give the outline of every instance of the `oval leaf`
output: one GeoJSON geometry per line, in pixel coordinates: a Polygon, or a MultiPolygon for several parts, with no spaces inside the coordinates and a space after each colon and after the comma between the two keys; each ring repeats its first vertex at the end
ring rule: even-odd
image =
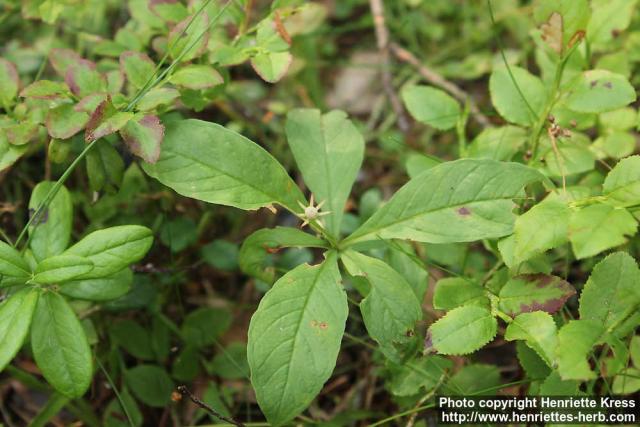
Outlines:
{"type": "Polygon", "coordinates": [[[118,298],[126,294],[131,288],[133,281],[133,273],[130,268],[125,268],[118,272],[101,278],[96,278],[73,280],[63,283],[60,287],[60,293],[69,297],[76,299],[94,301],[106,301],[118,298]]]}
{"type": "Polygon", "coordinates": [[[159,159],[161,146],[164,136],[165,127],[156,115],[147,115],[140,118],[129,121],[120,132],[120,134],[131,152],[149,163],[155,163],[159,159]]]}
{"type": "Polygon", "coordinates": [[[0,241],[0,287],[8,286],[23,283],[31,276],[30,269],[28,265],[19,252],[5,242],[0,241]]]}
{"type": "Polygon", "coordinates": [[[636,94],[633,87],[624,76],[604,70],[590,70],[583,73],[577,78],[566,101],[566,106],[572,110],[580,112],[591,113],[599,113],[612,110],[623,107],[636,100],[636,94]]]}
{"type": "Polygon", "coordinates": [[[544,85],[540,79],[522,68],[514,66],[510,66],[510,68],[502,67],[495,69],[491,75],[489,85],[492,103],[501,116],[509,122],[525,126],[533,124],[537,119],[543,107],[546,98],[544,85]]]}
{"type": "MultiPolygon", "coordinates": [[[[46,208],[42,211],[29,228],[30,239],[29,246],[37,262],[53,256],[61,254],[67,247],[70,240],[73,215],[73,207],[71,197],[66,187],[61,186],[46,208]]],[[[29,203],[29,209],[32,215],[45,200],[56,183],[49,181],[42,181],[33,189],[29,203]]]]}
{"type": "Polygon", "coordinates": [[[567,282],[560,277],[542,274],[524,274],[512,278],[501,288],[499,296],[499,305],[500,309],[511,316],[523,313],[537,311],[544,311],[552,314],[560,310],[568,298],[572,296],[576,293],[575,289],[567,282]]]}
{"type": "Polygon", "coordinates": [[[70,255],[58,255],[44,260],[37,265],[34,276],[30,281],[39,284],[51,284],[64,282],[87,273],[93,269],[93,262],[87,258],[70,255]]]}
{"type": "Polygon", "coordinates": [[[26,289],[14,294],[0,304],[0,373],[15,356],[20,349],[28,332],[39,295],[38,291],[33,289],[29,290],[26,289]]]}
{"type": "Polygon", "coordinates": [[[458,102],[448,94],[441,90],[426,86],[418,86],[413,85],[404,87],[401,93],[402,98],[408,110],[415,119],[421,122],[432,126],[441,130],[447,130],[455,127],[459,119],[461,112],[460,106],[458,102]]]}
{"type": "Polygon", "coordinates": [[[489,310],[475,306],[462,306],[450,311],[443,317],[431,325],[428,330],[425,345],[425,352],[436,352],[447,355],[462,355],[472,353],[488,343],[495,337],[497,330],[497,322],[489,310]]]}

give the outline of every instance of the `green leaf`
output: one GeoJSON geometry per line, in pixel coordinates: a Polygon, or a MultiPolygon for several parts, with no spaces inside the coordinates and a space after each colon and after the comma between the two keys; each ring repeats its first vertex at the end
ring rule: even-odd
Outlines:
{"type": "Polygon", "coordinates": [[[417,120],[423,123],[430,125],[439,130],[448,130],[455,127],[460,117],[461,111],[459,103],[444,91],[427,86],[417,85],[409,85],[402,88],[401,95],[405,105],[412,116],[417,120]]]}
{"type": "Polygon", "coordinates": [[[65,75],[65,82],[71,90],[73,94],[80,98],[97,93],[106,92],[106,80],[96,69],[96,65],[92,62],[81,58],[79,61],[68,65],[65,75]]]}
{"type": "MultiPolygon", "coordinates": [[[[413,152],[408,154],[407,159],[405,163],[405,167],[410,178],[414,178],[423,172],[441,163],[439,159],[432,157],[413,152]]],[[[367,218],[371,216],[370,214],[367,218]]]]}
{"type": "Polygon", "coordinates": [[[156,66],[152,60],[144,53],[132,51],[126,51],[121,54],[119,58],[120,67],[121,71],[125,74],[128,81],[134,88],[139,89],[143,87],[154,75],[156,66]]]}
{"type": "Polygon", "coordinates": [[[247,359],[247,347],[245,343],[239,342],[233,342],[214,357],[209,366],[210,373],[217,375],[225,379],[243,379],[249,377],[249,367],[247,359]]]}
{"type": "Polygon", "coordinates": [[[468,305],[453,309],[429,327],[425,343],[425,352],[436,352],[447,355],[462,355],[472,353],[485,345],[495,337],[497,330],[497,322],[489,310],[481,307],[468,305]]]}
{"type": "Polygon", "coordinates": [[[57,391],[70,398],[76,398],[81,396],[86,392],[90,385],[93,373],[91,351],[83,328],[75,314],[64,298],[54,292],[44,291],[40,296],[34,316],[31,331],[31,341],[34,358],[44,377],[57,391]]]}
{"type": "Polygon", "coordinates": [[[91,271],[94,267],[93,263],[90,259],[78,256],[70,255],[57,255],[45,259],[37,265],[34,276],[30,281],[40,284],[51,284],[65,282],[87,273],[91,271]]]}
{"type": "Polygon", "coordinates": [[[588,0],[539,0],[534,5],[534,17],[538,24],[546,23],[554,12],[558,13],[562,18],[562,45],[563,51],[566,51],[571,41],[577,33],[586,31],[591,13],[588,0]]]}
{"type": "Polygon", "coordinates": [[[554,366],[557,343],[557,330],[556,325],[553,319],[548,313],[541,311],[536,311],[529,313],[523,313],[517,316],[508,326],[505,333],[505,339],[509,341],[516,340],[522,340],[542,358],[550,368],[554,366]]]}
{"type": "Polygon", "coordinates": [[[573,251],[577,259],[583,259],[592,257],[606,250],[623,244],[627,242],[626,236],[634,236],[638,226],[637,220],[626,209],[618,208],[603,204],[597,204],[585,207],[572,213],[569,225],[569,239],[572,245],[573,251]]]}
{"type": "Polygon", "coordinates": [[[232,322],[231,314],[226,310],[218,308],[208,308],[204,307],[193,311],[188,314],[181,326],[181,334],[186,342],[196,347],[203,347],[214,344],[219,337],[228,329],[232,322]]]}
{"type": "Polygon", "coordinates": [[[408,242],[394,242],[388,245],[385,261],[404,278],[411,287],[419,302],[423,302],[428,286],[428,272],[423,263],[416,253],[415,249],[408,242]]]}
{"type": "Polygon", "coordinates": [[[341,258],[351,276],[364,276],[371,286],[370,291],[360,303],[360,308],[366,328],[372,338],[379,344],[382,351],[388,358],[398,361],[402,359],[407,347],[413,340],[416,325],[422,318],[422,312],[420,304],[410,284],[397,272],[387,264],[378,259],[367,256],[354,251],[348,251],[343,253],[341,258]]]}
{"type": "Polygon", "coordinates": [[[22,346],[30,327],[34,311],[38,300],[39,292],[34,289],[24,289],[10,296],[4,301],[0,303],[0,373],[8,365],[18,352],[22,346]]]}
{"type": "Polygon", "coordinates": [[[546,92],[543,84],[541,80],[524,69],[516,66],[510,66],[510,71],[505,67],[496,68],[491,75],[489,85],[492,103],[500,115],[509,122],[525,126],[533,125],[539,116],[546,100],[546,92]]]}
{"type": "Polygon", "coordinates": [[[124,163],[118,151],[106,140],[98,140],[92,150],[87,153],[86,162],[87,173],[89,178],[89,183],[91,190],[96,192],[104,190],[113,194],[120,185],[124,174],[124,163]]]}
{"type": "Polygon", "coordinates": [[[575,396],[580,394],[580,382],[572,380],[562,380],[557,370],[553,370],[548,376],[541,385],[539,391],[539,395],[554,396],[575,396]]]}
{"type": "Polygon", "coordinates": [[[90,142],[108,135],[115,133],[128,123],[134,114],[130,112],[121,112],[116,109],[112,103],[110,97],[101,102],[92,113],[85,129],[85,141],[90,142]]]}
{"type": "Polygon", "coordinates": [[[551,369],[541,357],[523,341],[516,341],[516,350],[518,361],[529,379],[534,380],[542,380],[550,375],[551,369]]]}
{"type": "Polygon", "coordinates": [[[636,368],[640,368],[640,335],[636,335],[631,338],[629,347],[630,355],[633,364],[636,368]]]}
{"type": "Polygon", "coordinates": [[[147,112],[151,111],[154,112],[159,107],[172,104],[175,99],[179,98],[180,94],[175,88],[158,87],[150,90],[141,98],[136,107],[137,111],[147,112]]]}
{"type": "Polygon", "coordinates": [[[617,395],[622,394],[624,395],[629,394],[637,393],[640,389],[640,369],[634,368],[628,368],[623,371],[614,378],[612,386],[612,392],[617,395]]]}
{"type": "Polygon", "coordinates": [[[89,120],[89,115],[85,112],[76,110],[73,104],[66,103],[58,106],[49,110],[46,120],[46,126],[49,134],[52,138],[65,139],[70,138],[84,128],[89,120]]]}
{"type": "Polygon", "coordinates": [[[174,383],[164,369],[159,366],[153,365],[138,365],[124,372],[124,378],[126,383],[137,398],[147,405],[154,407],[163,407],[168,405],[171,401],[171,395],[174,390],[174,383]]]}
{"type": "Polygon", "coordinates": [[[209,16],[205,11],[192,17],[187,17],[172,28],[167,40],[167,45],[170,49],[169,52],[172,59],[178,59],[179,56],[181,62],[185,62],[190,61],[203,54],[206,49],[209,38],[209,33],[207,29],[209,22],[209,16]]]}
{"type": "Polygon", "coordinates": [[[185,196],[212,203],[227,205],[249,210],[267,206],[277,203],[294,212],[300,211],[299,202],[305,201],[302,193],[281,165],[266,151],[248,139],[226,128],[217,124],[192,119],[167,123],[160,159],[154,164],[145,163],[142,168],[151,176],[185,196]]]}
{"type": "Polygon", "coordinates": [[[155,357],[151,344],[150,335],[149,331],[144,328],[138,323],[129,319],[125,319],[109,326],[109,332],[113,340],[117,344],[130,354],[139,359],[146,360],[153,360],[155,357]]]}
{"type": "Polygon", "coordinates": [[[29,266],[16,249],[1,240],[0,243],[0,287],[10,286],[23,283],[31,276],[31,270],[29,266]]]}
{"type": "Polygon", "coordinates": [[[282,79],[288,70],[294,57],[287,51],[281,52],[275,52],[265,51],[258,54],[251,58],[251,65],[260,77],[267,82],[271,83],[275,83],[282,79]]]}
{"type": "Polygon", "coordinates": [[[633,87],[624,76],[604,70],[590,70],[582,73],[575,81],[566,100],[566,106],[572,110],[580,112],[591,113],[599,113],[614,110],[625,106],[636,100],[636,93],[633,87]]]}
{"type": "Polygon", "coordinates": [[[467,153],[469,157],[491,159],[501,161],[509,161],[518,153],[527,140],[527,136],[525,130],[519,127],[513,126],[505,126],[501,127],[493,127],[484,129],[471,143],[468,148],[467,153]]]}
{"type": "Polygon", "coordinates": [[[463,396],[488,395],[496,395],[498,390],[500,389],[501,379],[500,371],[497,366],[479,363],[475,363],[463,367],[458,372],[453,375],[445,385],[444,390],[448,394],[463,396]]]}
{"type": "Polygon", "coordinates": [[[616,34],[627,29],[634,14],[637,0],[591,0],[592,14],[587,30],[586,36],[591,44],[599,45],[605,48],[612,42],[616,34]]]}
{"type": "Polygon", "coordinates": [[[120,399],[114,397],[106,407],[102,415],[104,421],[104,427],[140,427],[143,422],[143,416],[134,399],[126,388],[123,388],[120,392],[120,399]],[[127,417],[127,412],[132,419],[132,424],[129,424],[127,417]],[[126,409],[122,409],[124,405],[126,409]]]}
{"type": "Polygon", "coordinates": [[[9,143],[5,130],[0,129],[0,171],[3,171],[12,165],[27,151],[28,145],[17,146],[9,143]]]}
{"type": "Polygon", "coordinates": [[[263,298],[250,323],[248,346],[248,360],[251,371],[251,379],[260,407],[272,425],[281,425],[293,418],[306,408],[320,391],[334,369],[348,313],[347,298],[341,284],[335,253],[330,252],[324,262],[318,266],[301,265],[288,273],[275,283],[263,298]]]}
{"type": "Polygon", "coordinates": [[[548,200],[536,205],[516,219],[514,230],[514,246],[513,261],[504,259],[508,266],[516,265],[550,249],[560,246],[568,241],[568,232],[570,211],[565,202],[558,200],[548,200]]]}
{"type": "Polygon", "coordinates": [[[92,232],[77,243],[65,251],[64,255],[75,255],[87,258],[94,264],[94,269],[80,278],[84,279],[101,278],[118,272],[129,265],[142,259],[150,248],[153,241],[152,231],[146,227],[134,225],[112,227],[92,232]]]}
{"type": "Polygon", "coordinates": [[[169,78],[169,82],[175,85],[194,90],[199,90],[208,89],[224,83],[224,79],[216,69],[207,65],[189,65],[179,69],[169,78]]]}
{"type": "Polygon", "coordinates": [[[433,308],[443,310],[450,310],[457,307],[465,305],[475,305],[487,308],[490,308],[490,302],[486,295],[483,287],[472,281],[461,277],[452,277],[438,280],[434,289],[433,302],[433,308]]]}
{"type": "Polygon", "coordinates": [[[363,160],[364,150],[364,141],[363,137],[344,112],[335,110],[323,115],[317,109],[296,109],[289,112],[287,116],[286,131],[288,142],[305,182],[314,195],[317,202],[324,202],[323,210],[331,213],[324,219],[328,231],[336,237],[339,233],[342,217],[346,202],[363,160]]]}
{"type": "Polygon", "coordinates": [[[389,385],[389,390],[396,396],[413,396],[421,392],[427,393],[433,390],[446,375],[453,365],[451,361],[441,356],[433,355],[431,356],[420,356],[401,364],[395,364],[389,362],[392,376],[389,385]]]}
{"type": "Polygon", "coordinates": [[[312,235],[297,229],[286,227],[277,227],[273,229],[262,229],[255,232],[245,239],[241,247],[239,254],[239,263],[241,270],[245,273],[268,283],[273,283],[275,276],[275,269],[272,267],[266,267],[265,262],[268,256],[286,247],[313,247],[326,248],[327,244],[321,239],[312,235]]]}
{"type": "Polygon", "coordinates": [[[561,309],[565,302],[576,293],[575,289],[567,282],[560,277],[542,274],[524,274],[511,278],[501,289],[499,295],[499,306],[501,310],[513,317],[521,313],[532,312],[540,310],[551,314],[556,312],[561,309]]]}
{"type": "Polygon", "coordinates": [[[636,311],[640,302],[640,271],[634,258],[623,252],[617,252],[608,256],[594,267],[590,276],[583,289],[580,299],[580,318],[596,322],[604,328],[610,330],[618,325],[627,317],[636,311]]]}
{"type": "MultiPolygon", "coordinates": [[[[71,197],[66,187],[61,186],[51,201],[29,228],[30,241],[29,246],[36,260],[41,261],[52,256],[61,254],[67,247],[70,241],[73,216],[73,207],[71,197]]],[[[45,200],[55,183],[51,181],[42,181],[33,189],[29,203],[30,212],[34,214],[37,209],[45,200]]]]}
{"type": "Polygon", "coordinates": [[[521,164],[498,162],[490,160],[462,159],[456,161],[439,164],[411,180],[395,193],[392,198],[355,232],[344,240],[344,245],[350,245],[357,242],[378,239],[405,239],[433,243],[463,242],[500,237],[512,233],[514,220],[512,199],[523,194],[522,189],[525,185],[542,180],[543,176],[538,172],[521,164]]]}
{"type": "Polygon", "coordinates": [[[118,298],[126,294],[131,288],[133,281],[133,272],[127,267],[120,271],[104,277],[74,280],[61,284],[59,291],[64,295],[76,299],[94,301],[106,301],[118,298]]]}
{"type": "Polygon", "coordinates": [[[160,156],[161,145],[163,140],[165,127],[156,115],[147,115],[131,120],[121,129],[120,134],[131,152],[141,158],[146,162],[151,163],[156,163],[160,156]]]}
{"type": "Polygon", "coordinates": [[[14,104],[19,89],[20,83],[18,72],[16,66],[11,62],[3,58],[0,58],[0,106],[7,108],[14,104]]]}
{"type": "Polygon", "coordinates": [[[20,97],[49,100],[63,99],[68,97],[70,93],[68,86],[63,82],[44,80],[38,80],[26,87],[20,92],[20,97]]]}
{"type": "Polygon", "coordinates": [[[636,155],[624,159],[617,163],[615,167],[610,171],[605,179],[603,186],[603,193],[606,197],[606,201],[614,206],[621,207],[630,207],[640,204],[640,156],[636,155]]]}
{"type": "Polygon", "coordinates": [[[591,370],[587,358],[592,348],[598,341],[602,335],[603,329],[600,323],[590,320],[571,320],[560,329],[558,335],[558,343],[556,351],[557,368],[560,375],[563,380],[588,380],[596,378],[596,374],[591,370]]]}

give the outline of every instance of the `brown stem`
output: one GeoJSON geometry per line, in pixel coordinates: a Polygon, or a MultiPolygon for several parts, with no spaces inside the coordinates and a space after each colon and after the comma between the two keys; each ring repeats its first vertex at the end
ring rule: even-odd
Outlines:
{"type": "Polygon", "coordinates": [[[186,396],[195,404],[201,408],[205,410],[217,418],[238,427],[244,427],[246,426],[242,423],[234,420],[223,415],[219,413],[204,402],[199,399],[188,390],[186,386],[182,385],[177,387],[177,390],[181,395],[186,396]]]}

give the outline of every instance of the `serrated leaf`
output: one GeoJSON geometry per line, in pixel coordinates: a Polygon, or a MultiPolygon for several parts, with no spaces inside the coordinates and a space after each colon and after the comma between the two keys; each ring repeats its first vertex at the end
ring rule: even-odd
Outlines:
{"type": "Polygon", "coordinates": [[[0,373],[9,364],[21,348],[29,330],[39,294],[38,290],[32,289],[24,289],[12,295],[2,302],[0,302],[0,373]]]}
{"type": "Polygon", "coordinates": [[[255,232],[245,239],[241,247],[239,254],[239,266],[242,271],[267,283],[273,283],[275,276],[275,269],[264,264],[269,255],[287,247],[317,247],[324,248],[328,245],[321,239],[312,235],[297,229],[286,227],[277,227],[273,229],[262,229],[255,232]]]}
{"type": "Polygon", "coordinates": [[[560,277],[542,274],[524,274],[511,278],[501,289],[499,295],[499,306],[501,310],[513,317],[521,313],[532,312],[540,310],[552,314],[560,310],[568,298],[576,293],[575,289],[567,282],[560,277]]]}
{"type": "MultiPolygon", "coordinates": [[[[73,213],[73,207],[71,197],[66,187],[61,186],[56,194],[39,216],[29,228],[29,246],[36,260],[41,261],[52,256],[61,254],[66,248],[70,242],[73,213]]],[[[44,181],[34,186],[29,203],[29,208],[33,216],[41,203],[43,203],[55,184],[51,181],[44,181]]]]}
{"type": "Polygon", "coordinates": [[[12,286],[18,284],[24,283],[31,275],[29,266],[16,249],[4,242],[0,240],[0,287],[12,286]]]}
{"type": "Polygon", "coordinates": [[[415,119],[423,123],[430,125],[439,130],[448,130],[455,127],[460,117],[461,111],[459,103],[444,91],[432,87],[419,85],[410,85],[404,87],[401,92],[401,96],[407,109],[415,119]]]}
{"type": "Polygon", "coordinates": [[[216,69],[207,65],[189,65],[179,69],[168,79],[172,84],[194,90],[201,90],[211,88],[224,83],[224,79],[216,69]]]}
{"type": "Polygon", "coordinates": [[[0,58],[0,105],[7,108],[14,104],[19,89],[20,83],[19,77],[16,66],[11,62],[3,58],[0,58]]]}
{"type": "Polygon", "coordinates": [[[64,298],[53,292],[45,291],[40,296],[33,319],[31,330],[31,342],[34,358],[44,377],[57,391],[70,398],[76,398],[81,396],[86,392],[90,385],[93,373],[91,351],[83,328],[75,314],[64,298]]]}
{"type": "Polygon", "coordinates": [[[65,77],[65,82],[71,90],[73,94],[81,98],[92,94],[104,92],[106,91],[106,81],[99,71],[97,71],[96,66],[93,62],[83,59],[80,60],[80,61],[68,64],[64,79],[65,77]]]}
{"type": "Polygon", "coordinates": [[[434,289],[433,302],[433,308],[443,310],[450,310],[457,307],[465,305],[475,305],[487,308],[490,308],[490,302],[483,287],[472,281],[461,277],[455,277],[453,278],[445,278],[438,280],[434,289]]]}
{"type": "Polygon", "coordinates": [[[628,207],[640,204],[640,156],[635,155],[624,159],[617,163],[615,167],[609,172],[603,184],[603,194],[607,197],[606,201],[614,206],[623,207],[628,207]]]}
{"type": "Polygon", "coordinates": [[[313,267],[306,265],[299,266],[278,280],[263,298],[250,323],[248,347],[247,351],[252,383],[261,408],[272,425],[281,425],[290,420],[306,408],[319,392],[333,371],[338,354],[348,312],[346,295],[342,287],[335,254],[331,252],[322,264],[313,267]]]}
{"type": "Polygon", "coordinates": [[[47,131],[51,137],[59,139],[66,139],[70,138],[84,128],[89,120],[89,114],[81,111],[76,111],[73,104],[63,104],[49,110],[46,120],[47,131]]]}
{"type": "Polygon", "coordinates": [[[165,127],[156,115],[146,115],[138,119],[131,120],[121,129],[120,134],[131,152],[141,158],[146,162],[151,163],[156,163],[160,156],[161,145],[163,140],[165,127]]]}
{"type": "Polygon", "coordinates": [[[518,264],[550,249],[560,246],[568,241],[568,233],[570,210],[565,202],[558,200],[548,200],[534,206],[528,211],[516,219],[514,229],[514,255],[513,264],[518,264]]]}
{"type": "Polygon", "coordinates": [[[557,343],[557,330],[556,325],[553,319],[548,313],[541,311],[536,311],[529,313],[523,313],[517,316],[508,326],[505,332],[505,339],[510,341],[515,340],[522,340],[540,356],[550,368],[554,366],[557,343]]]}
{"type": "Polygon", "coordinates": [[[604,70],[590,70],[582,73],[575,81],[571,87],[569,94],[565,102],[568,108],[575,111],[589,113],[599,113],[614,110],[625,106],[636,100],[636,95],[635,90],[624,76],[604,70]]]}
{"type": "Polygon", "coordinates": [[[283,167],[266,151],[248,139],[228,129],[216,124],[197,120],[183,120],[167,124],[160,157],[157,163],[153,164],[146,163],[142,166],[146,173],[185,196],[209,202],[237,207],[243,209],[255,209],[277,203],[294,212],[300,211],[299,202],[305,201],[302,193],[283,167]],[[183,144],[186,139],[190,144],[183,144]]]}
{"type": "Polygon", "coordinates": [[[525,126],[532,125],[537,119],[540,114],[545,102],[546,96],[546,92],[543,84],[541,80],[524,69],[516,66],[510,66],[511,74],[506,67],[502,67],[495,69],[491,75],[489,85],[492,103],[500,115],[509,122],[525,126]]]}
{"type": "Polygon", "coordinates": [[[422,314],[420,303],[411,287],[403,277],[387,264],[380,260],[353,251],[349,251],[342,254],[341,258],[347,269],[352,276],[363,276],[371,286],[370,291],[360,303],[360,308],[366,328],[372,338],[379,344],[382,351],[388,358],[396,361],[401,360],[415,334],[414,332],[417,322],[421,320],[422,314]]]}
{"type": "Polygon", "coordinates": [[[75,299],[93,301],[106,301],[118,298],[126,294],[131,288],[133,281],[133,274],[130,268],[127,267],[116,273],[100,278],[96,278],[72,280],[61,284],[59,289],[60,293],[67,296],[75,299]]]}
{"type": "Polygon", "coordinates": [[[545,378],[550,374],[551,370],[545,361],[530,347],[523,341],[516,341],[516,351],[518,360],[526,375],[526,376],[532,380],[541,380],[545,378]]]}
{"type": "Polygon", "coordinates": [[[425,352],[436,352],[447,355],[462,355],[472,353],[484,346],[495,337],[497,330],[497,322],[488,309],[469,305],[456,308],[450,311],[444,316],[430,326],[427,332],[427,337],[425,341],[425,352]]]}
{"type": "Polygon", "coordinates": [[[85,141],[90,142],[116,132],[125,126],[134,115],[132,112],[119,112],[113,105],[110,98],[108,98],[99,105],[92,113],[85,129],[85,141]]]}
{"type": "Polygon", "coordinates": [[[251,58],[251,65],[260,77],[267,82],[271,83],[275,83],[282,79],[288,70],[294,57],[288,52],[275,52],[265,51],[258,54],[251,58]]]}
{"type": "Polygon", "coordinates": [[[596,378],[596,374],[592,371],[587,358],[592,348],[599,340],[603,332],[603,328],[600,323],[590,320],[584,320],[571,320],[560,329],[558,335],[558,344],[556,348],[556,352],[557,368],[560,375],[563,380],[588,380],[596,378]]]}
{"type": "Polygon", "coordinates": [[[94,263],[94,269],[80,278],[84,279],[102,278],[118,272],[129,265],[142,259],[150,248],[153,241],[152,231],[146,227],[134,225],[112,227],[92,232],[64,252],[65,255],[73,255],[85,257],[94,263]]]}
{"type": "Polygon", "coordinates": [[[463,242],[504,236],[512,232],[515,219],[512,199],[523,194],[522,189],[525,185],[544,179],[540,173],[520,164],[474,159],[463,159],[455,161],[439,164],[411,180],[395,193],[393,197],[357,230],[343,241],[346,246],[357,242],[378,239],[405,239],[433,243],[463,242]]]}
{"type": "Polygon", "coordinates": [[[40,284],[56,284],[68,281],[91,271],[94,266],[91,260],[83,257],[71,255],[57,255],[45,259],[38,264],[35,270],[34,276],[30,281],[40,284]]]}
{"type": "Polygon", "coordinates": [[[539,395],[554,396],[572,396],[579,395],[580,382],[573,380],[563,380],[559,375],[558,371],[554,370],[548,376],[541,385],[539,391],[539,395]]]}
{"type": "Polygon", "coordinates": [[[605,204],[597,204],[585,207],[571,214],[569,226],[569,239],[572,245],[573,251],[577,259],[583,259],[592,257],[606,250],[623,244],[627,242],[626,236],[634,236],[638,226],[637,220],[626,209],[613,207],[605,204]]]}
{"type": "Polygon", "coordinates": [[[70,94],[68,86],[63,82],[44,80],[38,80],[26,87],[20,92],[20,97],[29,98],[51,100],[67,98],[70,94]]]}
{"type": "Polygon", "coordinates": [[[153,61],[144,53],[132,51],[127,51],[120,54],[119,61],[121,70],[134,88],[140,89],[154,76],[156,66],[153,61]]]}
{"type": "Polygon", "coordinates": [[[364,154],[364,141],[363,137],[344,112],[336,110],[322,115],[318,109],[294,109],[287,114],[286,132],[289,145],[306,184],[313,193],[318,202],[325,202],[322,209],[330,214],[323,219],[327,229],[334,236],[338,236],[346,201],[361,165],[364,154]]]}
{"type": "Polygon", "coordinates": [[[640,271],[634,258],[623,252],[617,252],[608,256],[594,267],[590,276],[583,289],[580,299],[580,318],[596,322],[607,330],[616,326],[631,314],[637,310],[640,303],[640,271]]]}

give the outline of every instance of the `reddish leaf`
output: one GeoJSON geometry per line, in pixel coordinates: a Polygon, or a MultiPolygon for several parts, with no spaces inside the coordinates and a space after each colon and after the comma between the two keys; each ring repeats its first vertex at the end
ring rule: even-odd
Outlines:
{"type": "Polygon", "coordinates": [[[120,132],[122,137],[132,153],[140,157],[148,163],[155,163],[159,159],[161,143],[164,137],[164,127],[156,115],[147,115],[138,120],[132,120],[128,122],[120,132]]]}
{"type": "Polygon", "coordinates": [[[82,59],[77,63],[69,65],[65,74],[65,81],[73,93],[79,97],[83,97],[89,95],[106,91],[106,82],[103,76],[97,71],[94,63],[84,59],[82,59]]]}
{"type": "Polygon", "coordinates": [[[61,77],[65,77],[67,70],[70,65],[76,64],[83,60],[81,56],[74,51],[69,49],[55,48],[50,51],[49,58],[51,64],[54,69],[61,77]]]}
{"type": "Polygon", "coordinates": [[[87,113],[80,111],[76,111],[73,104],[64,104],[50,110],[47,116],[46,125],[49,134],[52,138],[65,139],[70,138],[84,128],[89,119],[89,115],[87,113]]]}
{"type": "Polygon", "coordinates": [[[544,311],[552,314],[560,310],[566,301],[576,293],[575,289],[567,282],[560,277],[542,274],[524,274],[512,278],[502,288],[499,295],[499,306],[502,311],[512,316],[522,313],[537,311],[544,311]]]}

